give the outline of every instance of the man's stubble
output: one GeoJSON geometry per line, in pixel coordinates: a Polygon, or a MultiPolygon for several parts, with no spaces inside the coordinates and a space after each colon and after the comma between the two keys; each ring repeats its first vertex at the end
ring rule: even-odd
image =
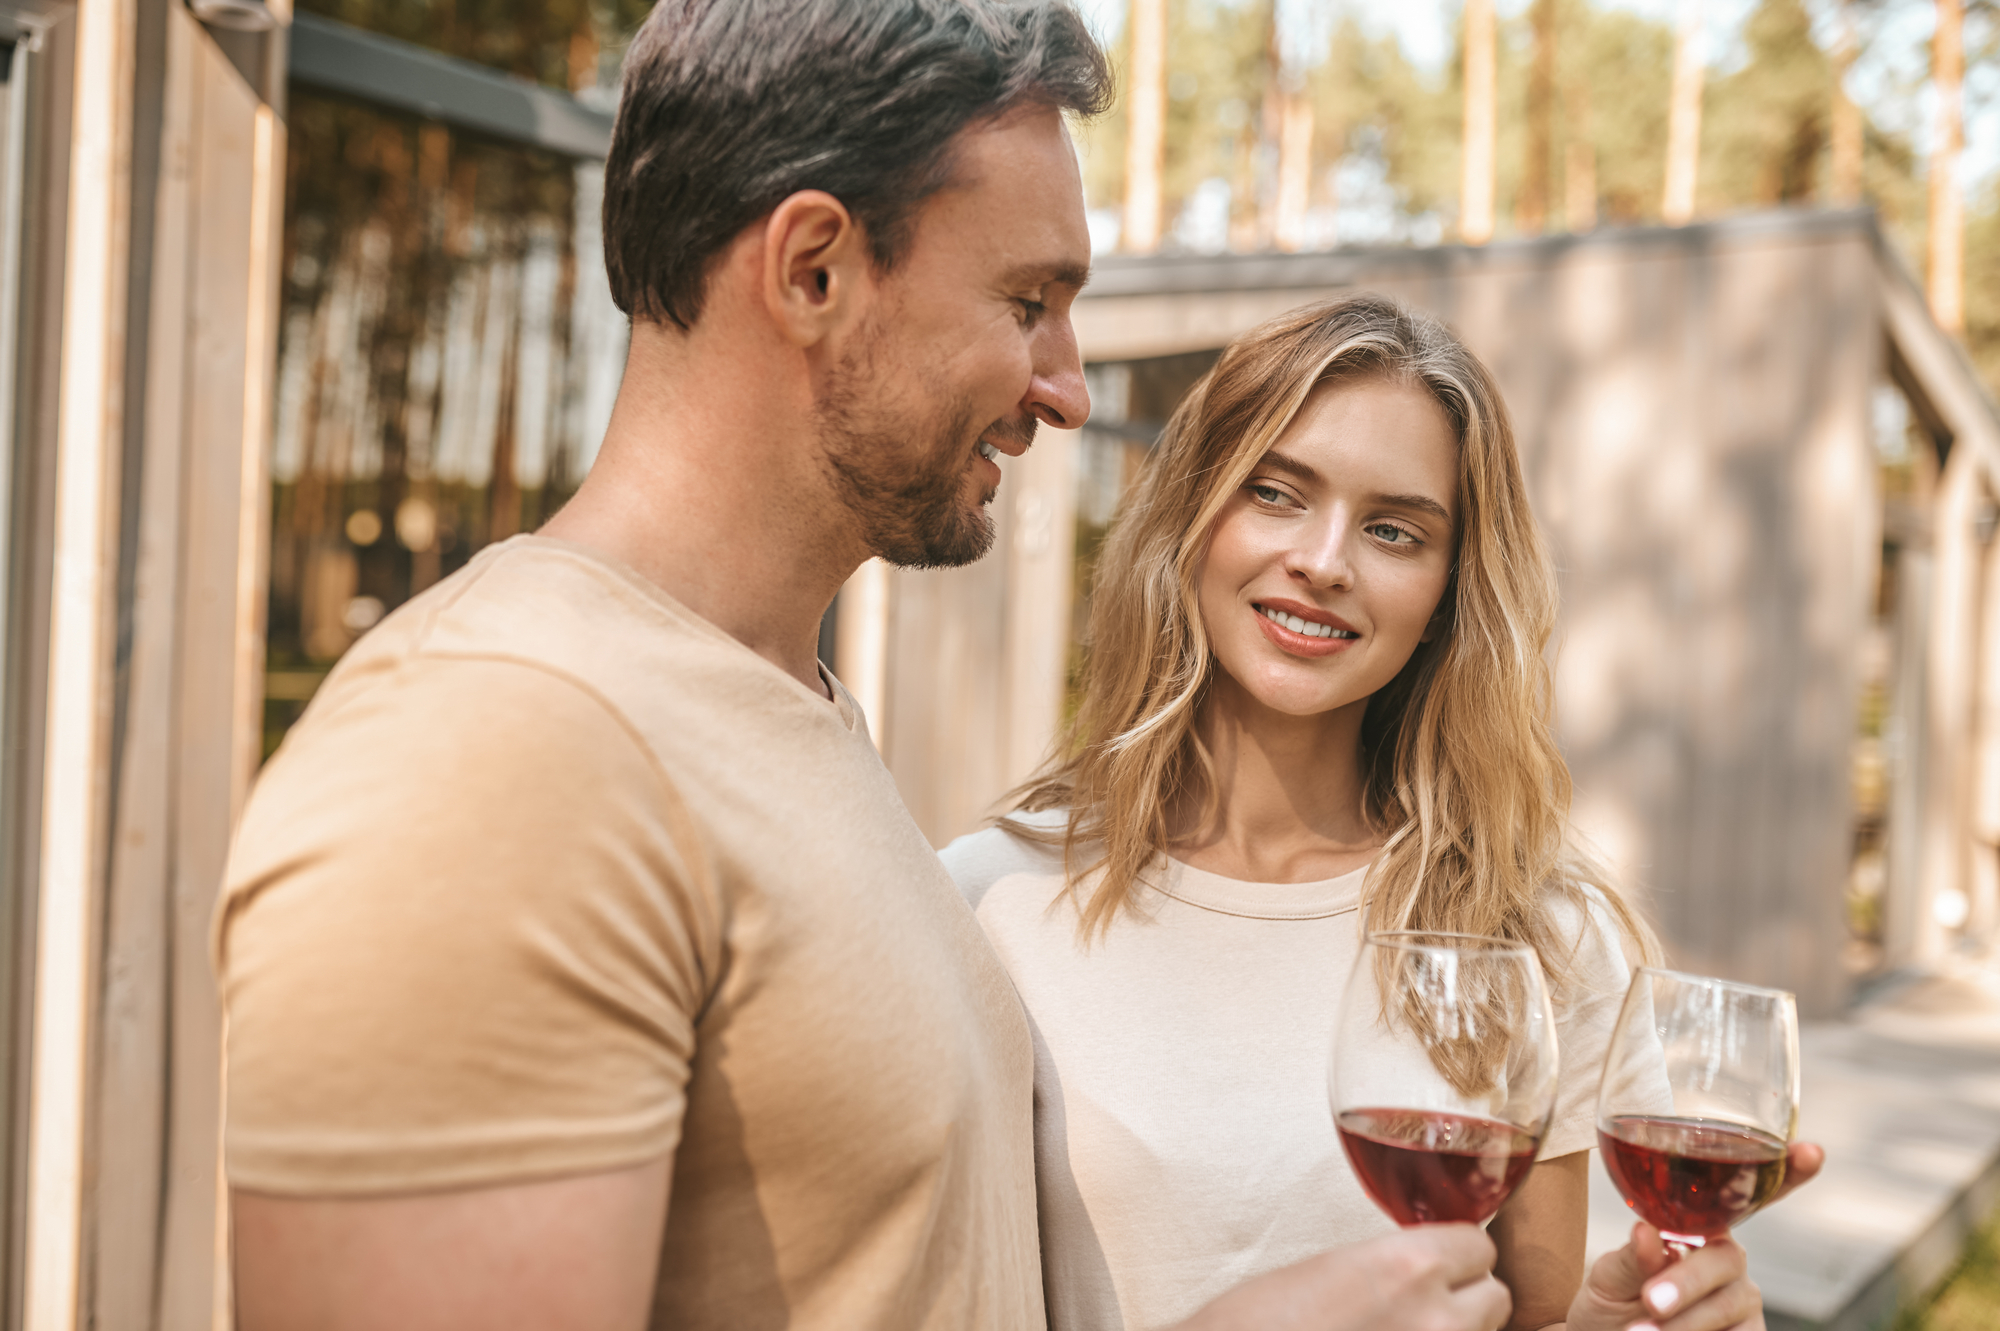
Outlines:
{"type": "Polygon", "coordinates": [[[940,406],[929,414],[911,412],[900,418],[873,405],[884,398],[876,353],[883,341],[879,328],[861,337],[855,350],[842,359],[816,404],[818,438],[830,480],[861,526],[867,548],[892,565],[916,569],[957,567],[976,561],[991,549],[996,527],[985,509],[997,492],[986,489],[976,507],[967,507],[962,496],[977,437],[995,436],[1026,443],[1032,440],[1036,422],[995,421],[976,437],[972,430],[974,411],[967,395],[929,394],[940,406]],[[923,445],[915,467],[902,461],[913,439],[923,445]]]}

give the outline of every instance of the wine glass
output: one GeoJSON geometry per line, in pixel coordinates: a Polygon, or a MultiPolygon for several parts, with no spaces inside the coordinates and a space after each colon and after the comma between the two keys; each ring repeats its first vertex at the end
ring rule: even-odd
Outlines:
{"type": "Polygon", "coordinates": [[[1607,1052],[1597,1108],[1598,1138],[1606,1171],[1632,1210],[1658,1230],[1677,1256],[1720,1236],[1768,1202],[1782,1185],[1799,1102],[1799,1045],[1795,999],[1787,992],[1641,966],[1633,977],[1607,1052]]]}
{"type": "Polygon", "coordinates": [[[1508,940],[1465,934],[1399,931],[1370,934],[1365,940],[1343,996],[1331,1069],[1331,1096],[1340,1141],[1365,1192],[1400,1225],[1484,1221],[1493,1216],[1530,1168],[1553,1111],[1558,1065],[1555,1023],[1534,949],[1508,940]]]}

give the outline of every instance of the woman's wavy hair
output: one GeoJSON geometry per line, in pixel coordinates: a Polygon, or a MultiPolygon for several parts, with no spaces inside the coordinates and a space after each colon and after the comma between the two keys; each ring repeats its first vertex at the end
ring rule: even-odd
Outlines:
{"type": "Polygon", "coordinates": [[[1009,797],[1014,813],[1067,810],[1066,828],[1009,816],[1000,821],[1020,836],[1065,845],[1068,886],[1085,942],[1107,930],[1171,843],[1170,813],[1195,808],[1207,823],[1219,805],[1212,763],[1196,721],[1216,665],[1197,606],[1197,581],[1218,516],[1318,385],[1381,379],[1422,388],[1442,407],[1459,442],[1457,551],[1432,636],[1367,704],[1361,738],[1367,816],[1386,841],[1366,880],[1364,924],[1371,930],[1416,929],[1501,936],[1535,946],[1558,996],[1570,987],[1570,941],[1557,937],[1556,899],[1584,906],[1587,888],[1597,888],[1640,955],[1656,955],[1654,937],[1570,829],[1571,777],[1554,740],[1548,648],[1559,601],[1552,565],[1528,502],[1511,423],[1492,375],[1442,324],[1376,294],[1354,294],[1302,307],[1236,339],[1176,409],[1140,479],[1119,510],[1096,570],[1079,704],[1049,764],[1009,797]]]}

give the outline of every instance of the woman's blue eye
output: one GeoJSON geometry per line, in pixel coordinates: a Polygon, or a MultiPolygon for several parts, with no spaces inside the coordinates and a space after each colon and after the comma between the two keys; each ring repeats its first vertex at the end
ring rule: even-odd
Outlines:
{"type": "Polygon", "coordinates": [[[1285,501],[1287,497],[1284,492],[1272,486],[1260,484],[1253,484],[1250,488],[1252,493],[1261,500],[1268,503],[1279,503],[1285,501]]]}
{"type": "Polygon", "coordinates": [[[1380,523],[1366,528],[1370,533],[1389,543],[1411,543],[1416,539],[1411,533],[1392,524],[1380,523]]]}

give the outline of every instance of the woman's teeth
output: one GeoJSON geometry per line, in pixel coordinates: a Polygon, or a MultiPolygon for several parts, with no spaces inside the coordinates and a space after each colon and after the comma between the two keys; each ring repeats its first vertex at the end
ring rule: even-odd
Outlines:
{"type": "Polygon", "coordinates": [[[993,460],[997,457],[998,451],[994,445],[983,440],[978,442],[977,449],[980,456],[988,460],[993,460]]]}
{"type": "Polygon", "coordinates": [[[1260,607],[1261,613],[1273,622],[1294,632],[1313,637],[1351,639],[1358,638],[1358,633],[1306,620],[1272,608],[1260,607]]]}

